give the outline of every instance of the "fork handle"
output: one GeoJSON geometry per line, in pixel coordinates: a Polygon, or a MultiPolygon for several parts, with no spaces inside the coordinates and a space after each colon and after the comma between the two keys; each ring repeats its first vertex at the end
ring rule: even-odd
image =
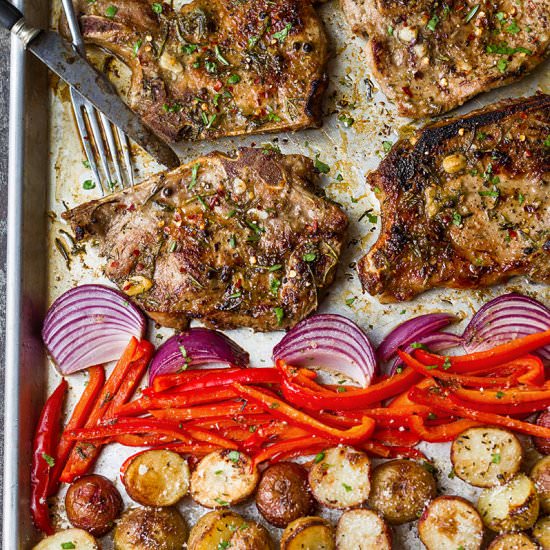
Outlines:
{"type": "Polygon", "coordinates": [[[15,24],[23,19],[23,15],[18,8],[6,0],[0,0],[0,25],[6,29],[11,31],[15,24]]]}

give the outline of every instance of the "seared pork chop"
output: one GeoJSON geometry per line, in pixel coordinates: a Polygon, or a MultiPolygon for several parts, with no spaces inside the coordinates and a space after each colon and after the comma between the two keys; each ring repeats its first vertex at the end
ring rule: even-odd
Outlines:
{"type": "Polygon", "coordinates": [[[548,55],[550,40],[550,0],[448,0],[441,2],[430,0],[340,0],[354,33],[368,36],[368,60],[375,76],[385,94],[397,104],[401,114],[415,118],[447,112],[477,94],[518,80],[535,67],[548,55]]]}
{"type": "Polygon", "coordinates": [[[397,142],[377,170],[369,175],[370,186],[382,190],[382,229],[378,240],[370,251],[359,263],[358,270],[364,289],[384,302],[407,300],[432,287],[477,288],[505,281],[514,275],[525,275],[535,282],[550,283],[550,96],[542,95],[505,101],[474,112],[463,118],[444,120],[420,130],[413,138],[397,142]]]}
{"type": "Polygon", "coordinates": [[[234,157],[214,152],[169,172],[162,173],[132,189],[81,205],[62,216],[71,223],[77,239],[91,238],[98,242],[100,254],[106,257],[105,274],[161,325],[177,328],[183,328],[190,319],[199,319],[208,326],[219,328],[250,327],[262,332],[291,327],[317,308],[318,290],[332,283],[348,221],[345,214],[338,206],[326,199],[315,185],[318,176],[310,159],[299,155],[285,155],[269,150],[248,148],[240,150],[234,157]]]}
{"type": "Polygon", "coordinates": [[[327,59],[326,36],[321,22],[310,0],[196,0],[175,11],[169,3],[153,3],[147,0],[79,0],[78,9],[83,36],[87,42],[101,47],[123,60],[131,68],[132,76],[128,99],[129,104],[154,131],[169,141],[208,139],[223,136],[293,130],[316,126],[320,124],[322,94],[326,86],[325,66],[327,59]]]}

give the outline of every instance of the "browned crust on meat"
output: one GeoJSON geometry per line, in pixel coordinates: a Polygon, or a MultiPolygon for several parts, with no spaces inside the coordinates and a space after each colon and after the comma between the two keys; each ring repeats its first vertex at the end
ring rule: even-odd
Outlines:
{"type": "Polygon", "coordinates": [[[132,298],[161,325],[181,328],[191,319],[199,319],[207,325],[216,328],[250,327],[260,331],[290,328],[317,308],[318,291],[332,283],[348,223],[346,215],[337,205],[326,199],[316,185],[318,176],[311,159],[298,155],[283,155],[272,150],[245,148],[233,156],[213,152],[173,171],[161,173],[140,185],[117,194],[87,203],[63,214],[63,218],[70,222],[77,239],[91,238],[99,243],[100,254],[106,258],[105,274],[124,291],[131,290],[132,277],[144,278],[153,285],[132,298]]]}
{"type": "Polygon", "coordinates": [[[368,179],[370,186],[382,190],[382,225],[380,237],[367,255],[359,261],[358,270],[364,289],[384,302],[408,300],[432,287],[478,288],[502,282],[516,275],[525,275],[535,282],[550,283],[550,148],[547,143],[550,132],[550,95],[541,95],[505,101],[472,113],[465,117],[440,121],[421,130],[410,140],[400,140],[368,179]],[[454,154],[463,168],[450,174],[443,167],[443,160],[454,154]]]}
{"type": "Polygon", "coordinates": [[[327,84],[325,68],[328,57],[327,42],[323,25],[310,0],[196,0],[175,12],[168,3],[153,4],[147,0],[79,0],[78,7],[83,36],[87,42],[94,44],[117,56],[128,65],[133,73],[127,102],[154,131],[169,141],[212,139],[217,137],[301,129],[320,126],[322,100],[327,84]],[[162,5],[162,11],[158,14],[151,8],[162,5]]]}

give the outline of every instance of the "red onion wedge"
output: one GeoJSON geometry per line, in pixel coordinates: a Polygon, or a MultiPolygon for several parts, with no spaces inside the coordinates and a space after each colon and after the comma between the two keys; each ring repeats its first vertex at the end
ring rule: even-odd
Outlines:
{"type": "Polygon", "coordinates": [[[183,369],[199,365],[219,363],[223,363],[238,367],[247,367],[249,363],[249,354],[232,340],[221,332],[204,328],[192,328],[170,338],[159,347],[151,363],[149,371],[149,384],[151,385],[156,376],[175,373],[183,369]]]}
{"type": "MultiPolygon", "coordinates": [[[[510,293],[496,298],[485,304],[474,316],[470,321],[463,334],[464,346],[466,351],[470,353],[489,349],[499,344],[519,338],[533,333],[545,331],[550,328],[550,309],[540,302],[530,297],[514,293],[510,293]]],[[[550,345],[534,352],[546,363],[550,363],[550,345]]]]}
{"type": "Polygon", "coordinates": [[[289,331],[273,349],[273,361],[283,360],[294,366],[303,367],[316,366],[339,372],[355,380],[363,387],[367,387],[377,372],[377,366],[374,350],[367,337],[360,327],[350,320],[343,316],[334,314],[318,314],[302,321],[289,331]]]}
{"type": "Polygon", "coordinates": [[[418,316],[401,323],[386,336],[377,348],[377,355],[383,361],[388,361],[396,354],[398,349],[404,349],[412,343],[418,341],[423,337],[440,330],[456,320],[456,317],[447,313],[431,313],[418,316]]]}
{"type": "Polygon", "coordinates": [[[82,285],[65,292],[51,306],[46,316],[42,331],[42,337],[46,347],[60,373],[66,375],[85,369],[91,366],[108,362],[118,359],[130,341],[131,337],[142,338],[146,327],[145,317],[138,308],[129,301],[127,297],[116,290],[100,285],[82,285]]]}

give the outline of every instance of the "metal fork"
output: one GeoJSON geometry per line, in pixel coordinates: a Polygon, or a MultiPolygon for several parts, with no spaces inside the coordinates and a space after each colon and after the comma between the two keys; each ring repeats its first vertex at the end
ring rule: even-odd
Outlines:
{"type": "MultiPolygon", "coordinates": [[[[104,180],[110,193],[118,182],[122,188],[135,185],[128,138],[120,128],[111,124],[105,115],[94,108],[78,91],[71,87],[70,92],[73,108],[78,128],[89,166],[92,172],[95,183],[101,190],[103,196],[106,192],[104,180]],[[119,150],[123,158],[126,178],[124,178],[119,159],[119,150]],[[112,174],[109,164],[109,156],[113,165],[116,177],[116,181],[112,179],[112,174]],[[104,179],[103,179],[97,163],[94,148],[100,161],[104,179]],[[113,130],[113,125],[116,133],[118,139],[116,139],[113,130]]],[[[61,0],[67,19],[73,44],[80,55],[85,56],[85,46],[73,4],[73,0],[61,0]]]]}

